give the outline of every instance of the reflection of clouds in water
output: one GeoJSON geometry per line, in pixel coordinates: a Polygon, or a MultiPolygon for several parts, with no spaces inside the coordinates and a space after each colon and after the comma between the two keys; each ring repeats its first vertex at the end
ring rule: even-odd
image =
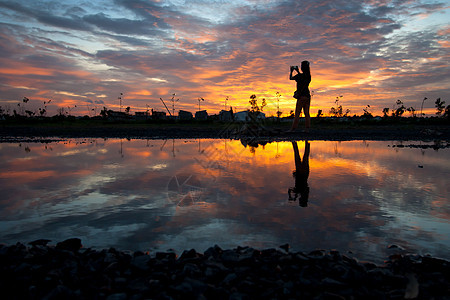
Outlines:
{"type": "MultiPolygon", "coordinates": [[[[0,184],[4,191],[0,197],[1,215],[6,217],[0,224],[2,241],[30,240],[44,237],[59,240],[76,235],[82,237],[85,245],[111,246],[132,249],[139,247],[155,247],[162,250],[209,247],[216,243],[223,247],[231,247],[239,245],[268,246],[289,242],[294,250],[307,250],[318,247],[351,250],[363,257],[377,257],[389,243],[401,243],[412,249],[416,247],[438,251],[434,245],[447,250],[450,242],[441,237],[449,232],[447,195],[448,151],[433,152],[427,149],[424,156],[418,149],[391,149],[386,142],[311,142],[309,187],[310,192],[308,208],[288,205],[287,189],[295,183],[291,173],[295,168],[291,142],[273,142],[257,148],[253,154],[238,141],[212,140],[174,140],[162,147],[164,141],[110,140],[99,143],[52,143],[52,152],[40,147],[34,147],[31,153],[16,152],[16,146],[2,145],[0,153],[0,168],[0,184]],[[196,179],[195,191],[178,187],[172,190],[178,202],[189,202],[189,206],[178,206],[167,198],[168,189],[176,174],[186,174],[196,179]],[[8,177],[12,170],[28,176],[8,177]],[[417,168],[419,158],[425,167],[421,169],[417,168]],[[62,158],[59,153],[71,154],[62,158]],[[175,148],[176,158],[171,154],[175,148]]],[[[304,142],[299,142],[299,152],[304,153],[304,142]]]]}
{"type": "MultiPolygon", "coordinates": [[[[305,216],[310,222],[309,228],[314,228],[311,232],[305,235],[310,240],[318,236],[327,237],[327,230],[331,229],[334,233],[333,240],[345,240],[343,232],[349,233],[347,239],[349,244],[363,236],[368,240],[382,238],[386,244],[393,238],[389,236],[389,227],[382,228],[384,224],[394,224],[399,227],[406,226],[407,220],[403,219],[396,213],[399,209],[403,211],[412,211],[418,217],[432,205],[430,200],[436,198],[435,194],[427,192],[443,185],[436,182],[423,182],[422,174],[405,174],[408,170],[398,172],[406,164],[412,165],[410,160],[415,158],[405,154],[400,161],[400,167],[396,167],[397,157],[392,157],[392,151],[384,145],[378,146],[367,154],[368,144],[364,145],[364,152],[356,144],[361,142],[348,142],[350,146],[340,142],[340,154],[338,158],[332,153],[332,159],[324,159],[329,151],[313,156],[316,160],[311,163],[311,180],[313,204],[309,214],[305,216]],[[392,208],[387,210],[382,209],[383,203],[395,204],[392,208]],[[408,201],[417,197],[421,199],[412,205],[408,201]],[[358,214],[367,216],[363,219],[354,217],[358,214]],[[406,205],[398,207],[398,203],[406,205]],[[423,190],[424,185],[429,188],[423,190]]],[[[267,205],[261,199],[269,200],[277,197],[283,191],[278,191],[274,179],[284,177],[276,170],[270,170],[273,176],[266,182],[270,182],[273,186],[267,187],[256,184],[266,181],[261,176],[264,172],[264,165],[250,166],[242,157],[239,161],[239,172],[230,182],[230,186],[223,187],[222,192],[233,193],[235,197],[241,196],[240,202],[231,200],[228,205],[239,211],[245,211],[244,203],[254,202],[258,203],[259,211],[263,211],[267,205]],[[245,194],[246,190],[251,190],[252,194],[245,194]]],[[[287,223],[296,224],[296,217],[291,219],[291,214],[282,211],[277,218],[277,212],[272,207],[270,215],[273,220],[261,214],[259,222],[274,224],[280,219],[287,223]]],[[[432,228],[418,230],[411,227],[411,232],[422,236],[424,230],[437,231],[432,228]]],[[[283,232],[276,232],[276,236],[283,236],[283,232]]],[[[277,165],[283,169],[288,169],[283,166],[277,165]]],[[[258,218],[251,221],[258,222],[258,218]]],[[[317,241],[313,244],[318,245],[317,241]]]]}
{"type": "Polygon", "coordinates": [[[167,164],[154,164],[156,165],[149,166],[146,168],[153,170],[162,170],[166,168],[167,168],[167,164]]]}
{"type": "Polygon", "coordinates": [[[168,249],[174,249],[179,252],[185,250],[188,245],[196,244],[196,251],[204,251],[215,244],[225,249],[236,247],[238,245],[251,245],[256,248],[261,248],[278,247],[281,242],[274,238],[271,232],[261,229],[255,232],[254,228],[243,228],[241,224],[232,220],[214,219],[199,225],[191,226],[184,226],[178,231],[160,235],[160,245],[154,248],[155,251],[164,251],[168,249]]]}
{"type": "Polygon", "coordinates": [[[80,215],[75,213],[64,215],[56,215],[44,222],[38,222],[35,224],[30,220],[22,227],[20,232],[9,231],[2,239],[4,242],[22,240],[26,237],[25,241],[29,241],[40,238],[44,236],[55,241],[59,241],[74,236],[78,236],[83,238],[83,244],[88,247],[93,246],[103,248],[116,247],[136,250],[140,245],[142,250],[148,248],[150,241],[156,239],[156,234],[152,232],[157,228],[164,228],[166,223],[175,212],[170,206],[166,206],[166,199],[164,194],[148,195],[151,200],[145,198],[131,199],[122,203],[122,204],[98,207],[95,209],[80,211],[80,215]],[[116,235],[113,234],[115,229],[116,235]]]}

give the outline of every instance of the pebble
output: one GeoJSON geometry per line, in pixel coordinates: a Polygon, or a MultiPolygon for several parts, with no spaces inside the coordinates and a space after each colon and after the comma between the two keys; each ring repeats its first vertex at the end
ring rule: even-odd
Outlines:
{"type": "Polygon", "coordinates": [[[113,249],[99,251],[83,248],[80,239],[69,239],[52,246],[48,240],[38,240],[28,244],[0,245],[0,289],[7,299],[106,299],[110,300],[133,299],[354,299],[366,298],[375,299],[450,299],[450,262],[429,256],[410,255],[403,252],[389,256],[384,265],[358,261],[350,256],[341,254],[336,250],[315,250],[306,254],[302,252],[291,252],[287,244],[282,247],[283,251],[272,249],[259,250],[248,247],[224,250],[216,245],[201,253],[193,249],[184,251],[179,258],[173,251],[150,254],[139,251],[133,252],[120,251],[113,249]]]}

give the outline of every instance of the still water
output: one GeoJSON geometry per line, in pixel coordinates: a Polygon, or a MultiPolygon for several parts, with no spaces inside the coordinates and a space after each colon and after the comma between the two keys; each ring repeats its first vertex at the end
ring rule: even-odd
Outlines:
{"type": "MultiPolygon", "coordinates": [[[[378,262],[386,258],[388,245],[395,244],[408,251],[450,259],[450,207],[449,203],[450,149],[417,148],[390,141],[350,141],[346,142],[316,141],[276,142],[251,146],[238,140],[166,140],[72,139],[74,140],[46,143],[0,143],[0,243],[13,244],[20,241],[25,243],[40,238],[50,239],[55,243],[71,237],[81,237],[84,247],[101,248],[115,247],[123,250],[162,251],[173,249],[180,254],[182,250],[195,248],[199,253],[216,244],[223,248],[233,248],[239,245],[260,248],[276,247],[289,242],[293,251],[308,251],[316,249],[336,249],[343,252],[349,251],[358,258],[378,262]]],[[[427,146],[422,142],[413,142],[417,146],[427,146]]]]}

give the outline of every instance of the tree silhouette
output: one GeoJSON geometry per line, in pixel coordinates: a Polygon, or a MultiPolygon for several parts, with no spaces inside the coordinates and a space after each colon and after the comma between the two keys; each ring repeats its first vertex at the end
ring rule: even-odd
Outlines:
{"type": "Polygon", "coordinates": [[[279,99],[281,96],[280,92],[277,91],[276,93],[277,101],[277,112],[276,114],[279,122],[279,119],[282,114],[282,113],[279,108],[279,99]]]}
{"type": "Polygon", "coordinates": [[[406,110],[411,113],[411,116],[414,117],[415,117],[415,111],[416,111],[414,107],[410,106],[412,107],[408,107],[406,110]]]}
{"type": "Polygon", "coordinates": [[[401,100],[397,100],[396,103],[397,107],[396,109],[392,111],[392,116],[395,117],[401,117],[405,111],[406,109],[406,108],[401,100]]]}
{"type": "Polygon", "coordinates": [[[339,104],[339,98],[340,98],[344,97],[342,95],[337,97],[336,97],[335,101],[336,107],[331,107],[330,111],[329,112],[332,116],[339,117],[347,116],[350,112],[350,111],[348,108],[345,112],[345,114],[343,113],[343,109],[342,105],[339,104]]]}
{"type": "Polygon", "coordinates": [[[441,101],[441,98],[437,98],[435,102],[435,106],[437,110],[436,113],[437,116],[439,116],[444,112],[445,106],[445,101],[441,101]]]}
{"type": "Polygon", "coordinates": [[[423,105],[425,101],[426,100],[429,98],[425,97],[424,98],[421,105],[421,110],[420,115],[423,116],[424,115],[422,111],[423,111],[423,105]]]}
{"type": "Polygon", "coordinates": [[[251,107],[250,111],[253,113],[257,113],[262,112],[265,106],[266,106],[266,101],[264,97],[262,100],[262,102],[260,106],[258,105],[256,95],[254,94],[250,96],[249,104],[250,102],[251,107]]]}
{"type": "Polygon", "coordinates": [[[364,113],[363,116],[368,118],[372,118],[373,116],[371,112],[369,111],[370,107],[370,105],[368,105],[363,109],[364,113]]]}

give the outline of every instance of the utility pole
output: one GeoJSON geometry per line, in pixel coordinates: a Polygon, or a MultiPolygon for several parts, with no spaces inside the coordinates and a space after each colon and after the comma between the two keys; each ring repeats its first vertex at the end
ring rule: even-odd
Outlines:
{"type": "Polygon", "coordinates": [[[200,97],[198,98],[199,106],[199,112],[200,110],[200,102],[205,100],[203,99],[205,98],[200,97]]]}
{"type": "Polygon", "coordinates": [[[121,113],[122,103],[122,99],[123,93],[120,93],[120,96],[118,97],[119,103],[119,110],[121,113]]]}
{"type": "Polygon", "coordinates": [[[172,100],[171,98],[172,102],[172,106],[173,112],[172,116],[174,116],[174,115],[175,107],[174,109],[175,105],[175,102],[180,100],[178,99],[175,100],[174,98],[176,94],[174,92],[172,95],[172,100]]]}

